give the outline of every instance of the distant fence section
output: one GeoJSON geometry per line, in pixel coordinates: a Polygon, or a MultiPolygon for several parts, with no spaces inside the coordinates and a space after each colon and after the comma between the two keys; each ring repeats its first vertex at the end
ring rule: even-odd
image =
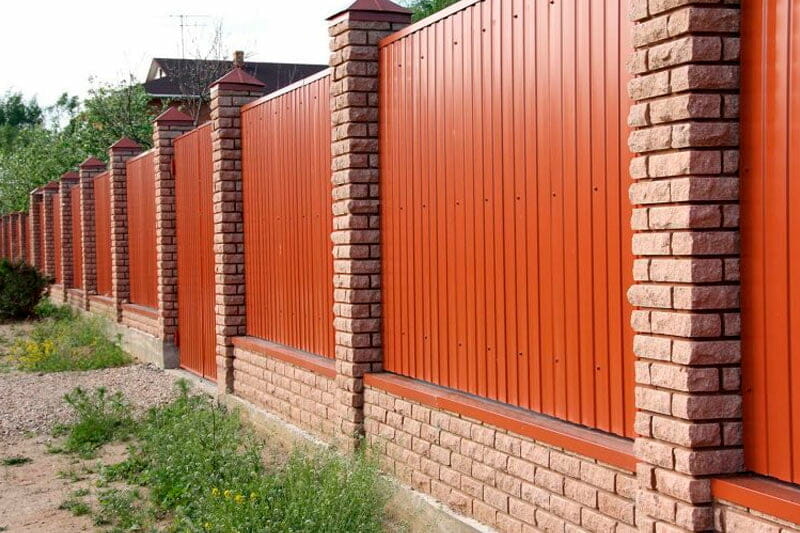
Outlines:
{"type": "Polygon", "coordinates": [[[109,174],[105,172],[100,174],[93,179],[95,217],[94,215],[96,247],[96,283],[98,295],[110,296],[112,291],[111,262],[111,236],[110,191],[109,174]]]}
{"type": "Polygon", "coordinates": [[[151,308],[157,308],[156,242],[156,226],[154,160],[154,155],[152,150],[127,161],[127,200],[128,234],[130,265],[130,298],[132,303],[151,308]]]}
{"type": "Polygon", "coordinates": [[[81,200],[81,190],[80,186],[76,185],[69,191],[70,195],[71,225],[72,257],[72,269],[73,288],[83,289],[83,265],[82,242],[82,222],[80,202],[81,200]]]}
{"type": "Polygon", "coordinates": [[[247,329],[249,335],[327,357],[333,357],[333,279],[331,190],[331,147],[330,76],[326,73],[303,82],[298,86],[264,98],[242,108],[242,153],[247,329]]]}
{"type": "Polygon", "coordinates": [[[477,3],[432,24],[394,34],[382,43],[380,92],[385,369],[622,435],[633,436],[633,356],[626,291],[631,282],[630,217],[625,85],[628,80],[620,50],[627,47],[631,25],[625,10],[605,1],[579,2],[554,18],[548,2],[515,3],[493,0],[477,3]]]}
{"type": "Polygon", "coordinates": [[[54,280],[56,284],[63,284],[62,251],[62,243],[63,237],[62,233],[61,210],[61,203],[59,195],[56,195],[53,199],[52,205],[53,221],[53,237],[54,259],[54,267],[55,273],[54,280]]]}

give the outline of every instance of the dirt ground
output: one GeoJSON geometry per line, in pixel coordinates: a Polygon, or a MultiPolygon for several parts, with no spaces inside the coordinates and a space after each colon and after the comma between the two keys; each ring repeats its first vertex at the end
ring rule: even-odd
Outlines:
{"type": "Polygon", "coordinates": [[[0,460],[10,457],[24,457],[31,460],[27,463],[13,466],[0,465],[0,527],[9,532],[58,532],[67,533],[95,530],[90,515],[74,516],[71,511],[59,508],[74,492],[83,489],[90,493],[81,499],[91,504],[96,504],[98,464],[114,464],[124,459],[126,447],[122,444],[107,445],[99,452],[97,457],[89,460],[81,460],[69,455],[48,453],[48,446],[53,440],[46,436],[36,436],[13,443],[0,443],[0,460]]]}

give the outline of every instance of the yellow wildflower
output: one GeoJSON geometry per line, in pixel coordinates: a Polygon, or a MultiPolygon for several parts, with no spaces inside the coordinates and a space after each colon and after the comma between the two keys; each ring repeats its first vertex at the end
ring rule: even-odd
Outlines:
{"type": "Polygon", "coordinates": [[[230,499],[232,495],[232,492],[229,490],[225,490],[223,494],[226,499],[230,499]]]}
{"type": "Polygon", "coordinates": [[[234,496],[234,501],[238,504],[239,504],[243,503],[245,499],[243,495],[241,494],[236,494],[235,498],[234,496]]]}
{"type": "Polygon", "coordinates": [[[220,491],[219,490],[218,488],[214,487],[211,491],[212,495],[216,497],[219,496],[220,491]]]}

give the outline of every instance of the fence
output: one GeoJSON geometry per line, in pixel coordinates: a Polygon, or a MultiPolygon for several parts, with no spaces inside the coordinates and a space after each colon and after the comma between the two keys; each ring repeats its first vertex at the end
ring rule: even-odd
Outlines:
{"type": "Polygon", "coordinates": [[[330,236],[332,231],[330,164],[330,109],[327,96],[330,92],[330,77],[327,73],[320,77],[312,78],[298,86],[245,106],[242,111],[242,165],[244,230],[247,321],[247,335],[291,346],[298,349],[332,358],[334,354],[333,307],[333,260],[330,236]]]}
{"type": "Polygon", "coordinates": [[[80,201],[81,191],[79,186],[75,186],[69,192],[70,198],[71,220],[72,252],[72,276],[74,288],[82,289],[83,271],[82,240],[82,222],[80,201]]]}
{"type": "Polygon", "coordinates": [[[153,151],[148,151],[127,162],[127,203],[130,268],[130,299],[132,303],[151,308],[157,308],[156,247],[156,226],[155,189],[153,151]]]}
{"type": "MultiPolygon", "coordinates": [[[[324,438],[352,447],[362,434],[380,455],[384,467],[403,481],[500,530],[730,530],[775,530],[800,522],[800,488],[773,481],[800,482],[800,384],[795,359],[795,203],[799,197],[793,169],[795,103],[793,8],[787,0],[735,3],[590,2],[464,0],[410,27],[406,11],[387,2],[357,3],[331,19],[331,69],[263,97],[263,83],[237,68],[212,85],[211,122],[193,130],[176,109],[157,118],[154,148],[140,155],[129,140],[114,146],[129,150],[124,174],[115,175],[123,157],[112,154],[111,174],[94,179],[98,292],[111,293],[116,304],[138,303],[163,327],[177,306],[178,364],[324,438]],[[742,81],[742,301],[739,305],[739,46],[746,71],[742,81]],[[111,205],[123,196],[127,211],[127,246],[111,205]],[[122,269],[130,264],[130,296],[122,269]]],[[[133,347],[168,341],[167,328],[146,327],[133,347]]],[[[62,216],[55,204],[53,236],[58,279],[62,216]]],[[[2,219],[3,252],[11,244],[10,220],[2,219]]]]}
{"type": "Polygon", "coordinates": [[[110,207],[110,175],[105,171],[94,178],[93,183],[94,192],[95,228],[96,280],[97,294],[110,297],[112,289],[111,254],[110,207]]]}

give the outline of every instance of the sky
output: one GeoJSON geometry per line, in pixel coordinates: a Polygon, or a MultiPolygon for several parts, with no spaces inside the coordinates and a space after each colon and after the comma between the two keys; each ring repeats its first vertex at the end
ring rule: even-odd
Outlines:
{"type": "Polygon", "coordinates": [[[136,0],[129,2],[117,2],[86,0],[17,0],[4,3],[0,27],[0,95],[8,90],[21,92],[27,97],[35,96],[42,106],[51,105],[64,92],[83,97],[91,86],[90,78],[105,82],[117,82],[128,78],[130,73],[143,82],[152,57],[181,57],[180,15],[185,15],[184,41],[187,58],[196,50],[206,53],[215,27],[220,23],[223,30],[223,46],[229,57],[234,50],[244,50],[248,60],[269,62],[328,63],[327,17],[350,4],[353,0],[261,0],[257,2],[236,0],[136,0]]]}

